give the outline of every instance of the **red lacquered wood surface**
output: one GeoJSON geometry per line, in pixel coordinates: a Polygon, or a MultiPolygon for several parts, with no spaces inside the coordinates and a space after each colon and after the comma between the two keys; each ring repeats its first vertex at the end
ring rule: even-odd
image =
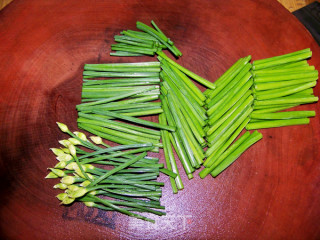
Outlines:
{"type": "MultiPolygon", "coordinates": [[[[76,106],[80,101],[83,63],[142,61],[135,58],[118,58],[108,56],[114,35],[125,29],[134,29],[137,20],[149,24],[152,18],[185,55],[177,62],[213,82],[239,58],[250,54],[254,60],[269,57],[310,47],[313,53],[310,63],[320,70],[320,49],[302,24],[276,1],[256,1],[252,0],[236,1],[218,0],[214,1],[58,1],[16,0],[0,13],[0,89],[1,181],[0,230],[2,239],[180,239],[320,239],[320,187],[319,116],[311,120],[310,125],[261,130],[264,139],[255,145],[222,174],[215,179],[209,177],[202,181],[195,173],[195,178],[189,182],[183,174],[185,189],[176,195],[172,195],[168,179],[163,175],[160,179],[166,182],[162,203],[167,207],[167,217],[157,217],[154,225],[119,214],[93,211],[76,204],[68,208],[60,205],[55,196],[58,191],[51,188],[57,180],[44,180],[48,168],[57,162],[48,148],[58,146],[58,140],[67,137],[56,128],[55,121],[66,122],[72,130],[76,130],[76,106]]],[[[319,103],[301,107],[305,110],[314,110],[319,115],[319,103]]],[[[320,85],[315,88],[315,95],[319,95],[320,85]]]]}

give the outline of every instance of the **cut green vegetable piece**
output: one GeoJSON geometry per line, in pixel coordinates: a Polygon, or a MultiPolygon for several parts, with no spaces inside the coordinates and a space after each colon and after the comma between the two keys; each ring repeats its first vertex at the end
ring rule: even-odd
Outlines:
{"type": "Polygon", "coordinates": [[[83,124],[82,123],[82,127],[84,124],[85,126],[103,133],[114,136],[115,137],[124,138],[133,142],[140,143],[151,143],[155,146],[158,147],[162,147],[162,143],[161,145],[158,140],[149,138],[142,137],[140,136],[127,133],[123,133],[123,132],[111,129],[104,127],[99,126],[87,123],[83,124]]]}
{"type": "Polygon", "coordinates": [[[314,70],[315,71],[310,71],[294,73],[285,73],[265,74],[267,73],[261,74],[255,74],[255,75],[254,79],[256,83],[264,82],[268,82],[287,81],[294,80],[303,79],[307,78],[313,80],[317,80],[318,78],[318,71],[314,70]]]}
{"type": "Polygon", "coordinates": [[[212,115],[212,117],[208,119],[210,120],[207,122],[211,125],[213,124],[224,114],[249,90],[253,83],[252,79],[249,79],[243,87],[234,95],[230,95],[230,96],[223,105],[222,105],[216,110],[215,115],[212,115]]]}
{"type": "Polygon", "coordinates": [[[212,99],[222,91],[229,83],[232,80],[238,75],[248,63],[250,61],[251,57],[252,56],[248,56],[239,60],[229,69],[220,77],[218,83],[219,86],[213,91],[209,94],[208,99],[207,98],[206,103],[209,103],[211,99],[212,99]]]}
{"type": "Polygon", "coordinates": [[[215,84],[201,77],[187,69],[178,64],[163,53],[163,52],[160,51],[156,53],[162,58],[163,58],[171,64],[187,75],[191,77],[193,79],[197,81],[207,87],[211,89],[215,89],[215,84]]]}
{"type": "Polygon", "coordinates": [[[256,113],[253,111],[251,115],[251,118],[256,119],[288,119],[303,118],[314,117],[315,115],[315,111],[291,111],[287,112],[269,113],[256,113]]]}
{"type": "Polygon", "coordinates": [[[156,72],[124,72],[126,73],[120,72],[107,72],[89,71],[83,71],[83,76],[87,78],[98,77],[157,77],[160,75],[156,72]]]}
{"type": "Polygon", "coordinates": [[[138,21],[136,24],[136,26],[138,29],[143,31],[149,34],[157,39],[163,44],[177,57],[182,56],[181,52],[172,46],[173,45],[168,44],[167,40],[164,40],[165,37],[166,39],[165,35],[164,35],[153,29],[145,24],[142,23],[138,21]]]}
{"type": "Polygon", "coordinates": [[[174,99],[171,95],[170,90],[169,90],[167,95],[168,101],[167,101],[171,110],[172,115],[176,124],[177,132],[178,130],[180,137],[181,135],[181,140],[186,150],[186,152],[188,155],[188,157],[192,166],[198,168],[199,166],[199,165],[194,156],[194,154],[185,135],[185,133],[183,130],[182,124],[178,114],[179,109],[177,107],[174,99]]]}
{"type": "Polygon", "coordinates": [[[240,98],[238,102],[234,105],[218,120],[207,129],[206,134],[208,136],[212,134],[217,128],[227,120],[230,116],[245,100],[249,98],[252,98],[253,101],[253,97],[251,95],[252,92],[249,90],[240,98]]]}
{"type": "Polygon", "coordinates": [[[250,119],[251,118],[247,117],[234,132],[221,146],[209,155],[203,165],[207,168],[211,166],[229,147],[232,143],[241,133],[250,120],[250,119]]]}
{"type": "MultiPolygon", "coordinates": [[[[171,159],[172,155],[169,155],[170,150],[170,146],[168,143],[168,138],[165,134],[165,133],[168,134],[166,130],[161,130],[161,134],[163,146],[163,149],[165,157],[166,165],[168,169],[169,170],[175,172],[173,169],[174,169],[172,162],[176,160],[173,159],[175,158],[171,159]]],[[[177,184],[176,186],[175,178],[179,176],[178,175],[177,173],[175,177],[172,177],[171,175],[170,180],[171,186],[174,194],[178,192],[177,184]]],[[[166,124],[166,119],[164,113],[159,115],[159,123],[162,124],[166,124]]]]}
{"type": "Polygon", "coordinates": [[[265,106],[281,104],[303,104],[316,102],[318,101],[318,97],[311,96],[309,97],[294,97],[286,96],[288,97],[276,98],[268,100],[255,100],[254,102],[254,106],[265,106]]]}
{"type": "Polygon", "coordinates": [[[266,113],[270,113],[284,110],[300,105],[298,104],[291,104],[293,105],[288,104],[288,105],[277,106],[268,108],[261,109],[257,109],[257,111],[254,107],[253,113],[260,114],[266,113]]]}
{"type": "Polygon", "coordinates": [[[307,83],[294,85],[289,87],[287,87],[271,90],[264,91],[260,92],[257,92],[253,95],[255,95],[255,99],[260,100],[264,100],[277,98],[286,96],[302,91],[306,89],[311,88],[315,86],[317,82],[315,81],[307,83]]]}
{"type": "Polygon", "coordinates": [[[307,63],[306,66],[294,66],[290,68],[285,68],[271,69],[273,68],[269,69],[270,68],[259,70],[254,70],[253,73],[254,76],[258,74],[262,74],[260,75],[266,74],[270,74],[287,73],[298,73],[302,71],[311,71],[315,70],[315,67],[313,66],[309,66],[307,63]]]}
{"type": "Polygon", "coordinates": [[[114,168],[101,176],[98,178],[96,178],[93,182],[92,181],[88,187],[94,186],[100,182],[101,181],[107,178],[113,174],[125,168],[138,161],[147,155],[146,151],[145,153],[143,153],[123,164],[119,166],[114,168]]]}
{"type": "Polygon", "coordinates": [[[144,56],[144,54],[137,53],[124,51],[117,51],[113,52],[110,52],[110,56],[128,56],[126,57],[135,56],[144,56]]]}
{"type": "Polygon", "coordinates": [[[287,56],[282,56],[284,57],[280,58],[263,62],[259,62],[259,65],[256,60],[253,63],[253,69],[255,70],[267,68],[272,67],[283,64],[293,62],[299,61],[310,58],[312,56],[312,52],[311,51],[307,51],[304,53],[287,56]]]}
{"type": "Polygon", "coordinates": [[[305,83],[314,81],[315,79],[310,78],[306,78],[304,79],[294,80],[275,82],[257,83],[254,84],[255,89],[258,91],[270,90],[279,88],[288,87],[294,85],[302,84],[305,83]]]}
{"type": "MultiPolygon", "coordinates": [[[[180,135],[179,137],[178,132],[171,132],[172,136],[171,140],[176,152],[177,153],[182,164],[187,175],[192,178],[192,172],[194,172],[194,168],[192,167],[189,159],[185,149],[183,146],[182,142],[180,139],[180,135]]],[[[174,119],[171,112],[169,108],[168,101],[166,97],[160,96],[162,102],[163,110],[169,125],[175,125],[174,119]]],[[[169,137],[171,136],[170,134],[169,137]]]]}
{"type": "Polygon", "coordinates": [[[294,62],[282,64],[281,65],[277,65],[273,67],[265,69],[261,69],[264,70],[276,70],[280,69],[284,70],[288,70],[298,67],[305,67],[310,65],[308,64],[307,60],[302,60],[300,61],[294,62]]]}
{"type": "Polygon", "coordinates": [[[141,93],[155,89],[159,88],[157,87],[159,86],[151,86],[153,87],[141,89],[132,91],[127,93],[121,94],[117,96],[112,97],[105,99],[100,100],[93,102],[87,103],[83,103],[76,106],[77,110],[82,110],[86,108],[87,107],[102,104],[109,103],[117,100],[122,99],[135,95],[139,93],[141,93]]]}
{"type": "MultiPolygon", "coordinates": [[[[179,172],[173,152],[170,142],[169,132],[165,130],[162,130],[163,134],[162,140],[163,142],[164,147],[163,147],[165,155],[165,159],[167,163],[168,160],[167,166],[171,165],[170,166],[171,170],[178,175],[174,178],[174,179],[178,190],[182,190],[184,188],[179,172]]],[[[167,122],[165,114],[161,114],[159,117],[159,123],[161,118],[161,124],[167,124],[167,122]]]]}
{"type": "MultiPolygon", "coordinates": [[[[96,120],[102,122],[106,124],[118,125],[124,127],[150,135],[160,136],[160,132],[157,130],[150,129],[128,124],[111,120],[109,119],[103,118],[104,116],[99,117],[93,114],[87,114],[80,112],[78,113],[79,117],[82,117],[88,119],[96,120]]],[[[159,139],[158,137],[150,137],[152,138],[159,139]]]]}
{"type": "Polygon", "coordinates": [[[209,108],[207,111],[208,116],[212,115],[212,113],[216,111],[221,105],[225,105],[232,97],[239,92],[246,83],[247,82],[248,82],[251,77],[251,73],[247,72],[241,79],[237,80],[236,79],[237,84],[232,84],[232,88],[231,86],[228,92],[227,92],[223,95],[222,96],[217,95],[217,97],[219,96],[219,99],[212,99],[212,101],[208,104],[208,108],[209,108]]]}
{"type": "Polygon", "coordinates": [[[287,53],[289,54],[284,54],[272,57],[262,59],[253,61],[253,64],[256,65],[264,64],[268,62],[273,62],[277,61],[281,59],[286,59],[291,57],[294,56],[306,53],[310,53],[311,52],[310,48],[306,48],[298,51],[287,53]]]}
{"type": "Polygon", "coordinates": [[[249,115],[252,111],[252,108],[248,108],[234,123],[216,142],[212,143],[212,146],[208,148],[206,152],[206,156],[208,156],[222,145],[232,134],[245,120],[249,115]]]}
{"type": "Polygon", "coordinates": [[[176,67],[174,65],[170,64],[171,67],[174,72],[179,75],[180,78],[190,90],[191,91],[202,101],[205,101],[206,99],[206,97],[204,95],[196,85],[181,71],[176,67]]]}
{"type": "Polygon", "coordinates": [[[211,134],[207,137],[208,142],[210,142],[210,143],[215,141],[224,133],[243,112],[249,107],[251,108],[252,103],[253,101],[253,97],[250,95],[246,100],[229,115],[219,127],[211,134]]]}
{"type": "Polygon", "coordinates": [[[255,122],[253,123],[249,123],[246,127],[247,130],[259,129],[266,128],[282,127],[285,126],[300,125],[309,124],[310,120],[309,118],[297,118],[299,119],[294,119],[276,120],[271,120],[255,122]]]}
{"type": "Polygon", "coordinates": [[[239,157],[251,146],[257,142],[263,137],[262,134],[256,131],[255,131],[239,146],[231,153],[229,154],[227,158],[216,167],[211,173],[212,176],[215,177],[217,176],[229,166],[239,157]]]}
{"type": "Polygon", "coordinates": [[[247,131],[235,142],[213,162],[211,163],[210,167],[208,167],[202,170],[199,174],[199,175],[202,179],[206,177],[209,174],[224,160],[236,149],[246,140],[249,138],[250,134],[251,133],[247,131]]]}
{"type": "Polygon", "coordinates": [[[122,115],[124,114],[119,114],[112,112],[108,111],[104,111],[94,110],[93,113],[95,113],[103,115],[120,119],[139,124],[156,128],[163,129],[170,131],[175,131],[175,127],[171,126],[163,125],[149,121],[137,118],[126,116],[122,115]]]}
{"type": "Polygon", "coordinates": [[[166,91],[167,93],[170,89],[179,99],[179,102],[181,102],[181,104],[185,109],[185,110],[191,118],[195,120],[195,125],[200,133],[201,130],[200,129],[204,126],[206,125],[205,119],[202,118],[195,109],[194,105],[193,105],[180,93],[179,89],[174,86],[168,77],[165,72],[161,72],[161,76],[164,81],[162,84],[161,91],[166,91]]]}
{"type": "Polygon", "coordinates": [[[214,133],[207,137],[208,143],[209,141],[211,145],[212,144],[218,140],[233,124],[237,119],[241,117],[241,115],[245,113],[248,109],[252,109],[252,103],[253,99],[251,98],[241,104],[241,106],[233,112],[230,116],[214,133]]]}
{"type": "Polygon", "coordinates": [[[77,119],[78,124],[79,123],[86,123],[95,125],[108,128],[135,135],[147,138],[155,139],[156,140],[160,140],[160,136],[149,134],[144,133],[136,130],[132,130],[132,128],[128,128],[127,124],[126,124],[119,122],[109,120],[108,123],[100,121],[87,119],[82,117],[81,117],[77,119]]]}
{"type": "MultiPolygon", "coordinates": [[[[208,104],[208,108],[209,108],[218,103],[224,96],[228,95],[232,88],[236,87],[238,86],[240,81],[246,76],[250,76],[252,74],[248,72],[250,71],[251,65],[249,62],[247,65],[245,65],[243,69],[228,83],[227,87],[225,87],[209,101],[207,102],[208,104]]],[[[219,88],[215,89],[218,90],[218,89],[219,88]]]]}

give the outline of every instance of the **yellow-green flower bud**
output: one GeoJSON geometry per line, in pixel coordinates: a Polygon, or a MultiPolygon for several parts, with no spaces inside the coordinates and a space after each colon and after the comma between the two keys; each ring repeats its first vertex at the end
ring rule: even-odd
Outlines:
{"type": "Polygon", "coordinates": [[[69,193],[68,192],[68,196],[71,198],[75,198],[73,199],[78,198],[83,196],[89,191],[85,188],[79,187],[80,188],[75,191],[73,191],[69,193]]]}
{"type": "Polygon", "coordinates": [[[66,154],[70,154],[70,152],[68,148],[61,148],[61,150],[63,150],[66,154]]]}
{"type": "Polygon", "coordinates": [[[83,168],[86,170],[90,169],[91,170],[95,169],[95,167],[91,164],[85,164],[81,166],[85,167],[83,168]]]}
{"type": "Polygon", "coordinates": [[[73,192],[79,190],[77,189],[81,188],[75,185],[70,185],[69,184],[68,189],[73,192]]]}
{"type": "Polygon", "coordinates": [[[62,132],[68,132],[69,130],[67,126],[67,125],[64,124],[59,122],[56,122],[58,126],[62,132]]]}
{"type": "MultiPolygon", "coordinates": [[[[78,167],[74,168],[74,170],[76,173],[78,175],[82,178],[86,179],[86,178],[82,172],[81,171],[79,167],[77,166],[78,167]]],[[[85,171],[84,167],[83,170],[85,171]]]]}
{"type": "Polygon", "coordinates": [[[67,176],[64,171],[60,170],[61,169],[49,168],[53,173],[59,177],[62,177],[67,176]]]}
{"type": "Polygon", "coordinates": [[[74,132],[73,133],[82,140],[84,141],[88,141],[86,135],[84,133],[80,132],[76,132],[78,131],[74,132]]]}
{"type": "Polygon", "coordinates": [[[57,169],[64,169],[66,166],[67,165],[65,161],[60,161],[62,162],[58,162],[55,166],[54,168],[57,169]]]}
{"type": "Polygon", "coordinates": [[[82,202],[88,207],[94,207],[95,203],[93,202],[82,202]]]}
{"type": "Polygon", "coordinates": [[[58,176],[52,172],[51,172],[44,178],[48,179],[51,179],[58,178],[58,176]]]}
{"type": "Polygon", "coordinates": [[[92,191],[88,192],[92,195],[96,195],[97,193],[97,191],[93,190],[95,191],[92,191]]]}
{"type": "Polygon", "coordinates": [[[72,162],[68,164],[65,168],[69,170],[73,170],[78,167],[77,163],[76,162],[72,162]]]}
{"type": "Polygon", "coordinates": [[[69,154],[64,154],[62,155],[61,155],[55,158],[59,161],[69,161],[73,159],[73,157],[69,154]]]}
{"type": "Polygon", "coordinates": [[[63,183],[59,183],[55,185],[54,184],[53,188],[58,189],[64,190],[67,189],[67,185],[63,183]]]}
{"type": "Polygon", "coordinates": [[[66,199],[68,197],[67,193],[61,193],[56,196],[61,202],[65,197],[66,199]]]}
{"type": "Polygon", "coordinates": [[[65,147],[67,147],[71,144],[68,140],[64,139],[65,140],[59,140],[58,142],[65,147]]]}
{"type": "Polygon", "coordinates": [[[89,185],[91,182],[88,180],[86,180],[80,184],[81,187],[85,187],[89,185]]]}
{"type": "Polygon", "coordinates": [[[59,181],[64,184],[69,185],[73,184],[75,181],[75,177],[71,176],[68,176],[64,177],[59,181]]]}
{"type": "Polygon", "coordinates": [[[71,143],[68,147],[71,155],[74,156],[76,156],[76,149],[74,145],[72,144],[71,143]]]}
{"type": "Polygon", "coordinates": [[[67,197],[63,199],[61,203],[61,204],[68,205],[75,201],[75,199],[73,198],[67,197]]]}
{"type": "Polygon", "coordinates": [[[76,145],[81,145],[81,143],[78,139],[74,138],[69,138],[68,140],[71,144],[76,145]]]}
{"type": "Polygon", "coordinates": [[[90,138],[92,141],[93,142],[96,144],[102,144],[103,142],[101,137],[97,136],[90,136],[90,138]]]}
{"type": "Polygon", "coordinates": [[[61,149],[55,148],[50,148],[51,151],[57,156],[59,156],[65,154],[61,149]]]}

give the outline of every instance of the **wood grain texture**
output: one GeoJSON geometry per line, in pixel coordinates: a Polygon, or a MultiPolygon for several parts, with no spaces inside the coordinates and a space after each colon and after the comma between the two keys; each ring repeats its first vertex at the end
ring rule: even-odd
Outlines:
{"type": "MultiPolygon", "coordinates": [[[[113,42],[113,36],[123,29],[135,29],[136,20],[148,23],[153,19],[185,55],[177,62],[213,82],[239,58],[251,54],[254,60],[269,57],[310,47],[313,53],[310,63],[320,70],[320,48],[299,21],[276,1],[245,0],[189,1],[121,1],[56,1],[16,0],[0,12],[0,63],[0,118],[1,152],[0,169],[1,184],[0,231],[2,239],[51,239],[297,239],[320,239],[320,151],[320,138],[319,103],[297,108],[307,110],[316,110],[317,117],[311,120],[310,125],[261,130],[264,139],[255,145],[228,169],[216,179],[209,178],[202,180],[197,176],[189,182],[183,174],[185,189],[177,195],[172,195],[168,179],[162,175],[160,179],[166,182],[162,202],[167,207],[167,216],[156,218],[157,223],[153,225],[115,213],[106,213],[85,208],[79,204],[68,207],[61,206],[55,197],[57,190],[51,189],[57,180],[45,180],[46,168],[54,165],[56,161],[49,148],[58,146],[57,141],[66,137],[56,126],[55,121],[68,123],[71,129],[76,130],[76,114],[75,106],[81,99],[82,68],[84,63],[141,61],[141,58],[118,58],[109,56],[110,46],[113,42]]],[[[320,86],[316,86],[315,95],[319,96],[320,86]]]]}
{"type": "Polygon", "coordinates": [[[278,0],[283,6],[291,12],[295,11],[311,3],[317,1],[315,0],[278,0]]]}
{"type": "Polygon", "coordinates": [[[4,8],[6,6],[14,0],[0,0],[0,10],[4,8]]]}

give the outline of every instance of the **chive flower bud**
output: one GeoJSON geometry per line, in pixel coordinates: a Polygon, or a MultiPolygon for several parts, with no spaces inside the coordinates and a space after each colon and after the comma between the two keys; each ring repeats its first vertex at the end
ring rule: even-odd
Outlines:
{"type": "Polygon", "coordinates": [[[59,169],[51,168],[49,168],[53,173],[59,177],[62,177],[67,176],[65,172],[59,169]]]}
{"type": "Polygon", "coordinates": [[[89,170],[94,170],[95,168],[96,167],[91,164],[85,164],[83,165],[82,165],[84,169],[84,170],[91,169],[89,170]]]}
{"type": "Polygon", "coordinates": [[[76,149],[74,145],[70,143],[68,147],[71,155],[74,156],[76,156],[76,149]]]}
{"type": "Polygon", "coordinates": [[[58,178],[58,177],[55,173],[51,172],[44,178],[49,179],[58,178]]]}
{"type": "Polygon", "coordinates": [[[83,196],[89,191],[85,188],[79,187],[80,188],[75,191],[73,191],[69,193],[68,192],[68,196],[71,198],[75,198],[73,199],[78,198],[83,196]]]}
{"type": "Polygon", "coordinates": [[[64,161],[60,161],[62,162],[58,162],[54,167],[56,169],[64,169],[66,167],[67,163],[64,161]]]}
{"type": "MultiPolygon", "coordinates": [[[[86,179],[86,178],[82,172],[81,171],[79,167],[78,166],[74,168],[74,170],[78,176],[80,176],[82,178],[86,179]]],[[[86,172],[85,166],[84,168],[83,166],[83,170],[86,172]]]]}
{"type": "Polygon", "coordinates": [[[69,154],[64,154],[62,155],[61,155],[55,158],[59,161],[69,161],[73,159],[73,157],[69,154]]]}
{"type": "Polygon", "coordinates": [[[51,151],[57,156],[59,156],[65,154],[63,151],[63,150],[56,148],[50,148],[51,151]]]}
{"type": "Polygon", "coordinates": [[[67,125],[64,124],[59,122],[56,122],[61,131],[67,133],[69,130],[67,126],[67,125]]]}
{"type": "Polygon", "coordinates": [[[94,195],[98,194],[97,193],[97,191],[95,189],[94,191],[90,191],[89,194],[94,195]]]}
{"type": "Polygon", "coordinates": [[[65,168],[68,170],[73,170],[78,167],[76,162],[72,162],[68,164],[65,168]]]}
{"type": "Polygon", "coordinates": [[[59,140],[58,142],[65,147],[68,147],[71,143],[67,140],[59,140]]]}
{"type": "Polygon", "coordinates": [[[81,143],[78,139],[74,138],[69,138],[68,140],[71,144],[76,145],[81,145],[81,143]]]}
{"type": "Polygon", "coordinates": [[[81,132],[76,132],[78,131],[74,132],[73,132],[77,137],[84,141],[88,141],[88,140],[85,134],[81,132]]]}
{"type": "Polygon", "coordinates": [[[89,185],[91,182],[88,180],[86,180],[80,184],[81,187],[85,187],[89,185]]]}
{"type": "Polygon", "coordinates": [[[70,185],[74,183],[75,181],[75,177],[71,176],[67,176],[63,177],[60,181],[62,183],[66,185],[70,185]]]}
{"type": "Polygon", "coordinates": [[[88,207],[94,207],[95,203],[93,202],[82,202],[88,207]]]}
{"type": "Polygon", "coordinates": [[[59,189],[63,190],[67,189],[68,186],[66,184],[62,183],[59,183],[53,186],[54,189],[59,189]]]}
{"type": "Polygon", "coordinates": [[[92,141],[93,142],[98,145],[99,144],[103,144],[102,138],[98,136],[91,136],[90,138],[92,141]]]}
{"type": "Polygon", "coordinates": [[[68,188],[71,192],[73,192],[77,191],[80,187],[79,187],[75,185],[69,185],[68,188]]]}
{"type": "Polygon", "coordinates": [[[73,198],[67,197],[62,200],[61,204],[68,205],[72,203],[72,201],[73,203],[75,199],[73,198]]]}
{"type": "Polygon", "coordinates": [[[65,193],[61,193],[56,196],[61,202],[63,199],[68,197],[67,193],[63,192],[65,193]]]}
{"type": "Polygon", "coordinates": [[[70,152],[68,148],[61,148],[62,151],[67,154],[70,154],[70,152]]]}

